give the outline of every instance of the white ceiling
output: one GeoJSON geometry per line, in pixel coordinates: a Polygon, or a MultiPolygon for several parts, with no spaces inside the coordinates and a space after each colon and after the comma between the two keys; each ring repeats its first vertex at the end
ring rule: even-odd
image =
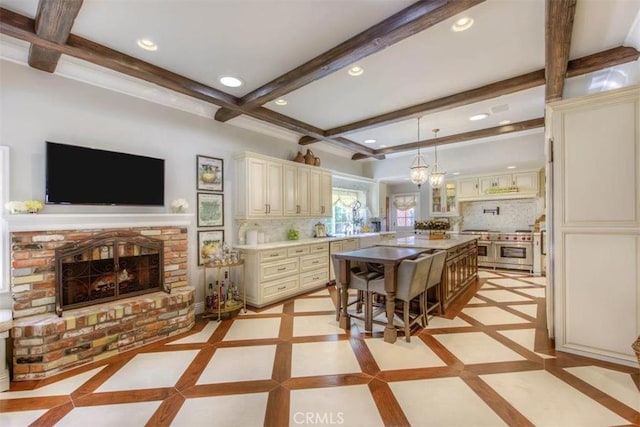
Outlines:
{"type": "MultiPolygon", "coordinates": [[[[238,97],[242,96],[324,52],[413,3],[409,0],[85,0],[72,29],[72,33],[167,69],[238,97]],[[242,88],[230,89],[218,83],[217,78],[226,74],[238,75],[246,82],[242,88]],[[159,45],[157,52],[144,51],[135,44],[138,38],[149,38],[159,45]]],[[[365,68],[362,77],[350,77],[344,69],[287,94],[287,106],[277,106],[271,101],[265,107],[325,130],[544,68],[545,64],[545,0],[488,0],[458,15],[353,64],[365,68]],[[452,23],[461,16],[471,16],[475,22],[468,31],[456,33],[451,30],[452,23]]],[[[573,59],[623,45],[640,48],[640,0],[578,0],[569,59],[573,59]]],[[[440,128],[439,137],[496,126],[500,120],[522,121],[544,116],[544,90],[543,86],[426,116],[421,119],[421,138],[430,138],[432,128],[440,128]],[[497,107],[508,110],[491,114],[487,120],[472,122],[467,117],[480,112],[490,112],[497,107]]],[[[639,66],[637,62],[566,80],[565,96],[575,96],[610,88],[606,84],[628,85],[640,82],[639,66]]],[[[378,141],[368,145],[374,149],[417,141],[417,120],[414,118],[343,136],[360,143],[369,137],[378,141]]],[[[0,6],[33,18],[37,10],[38,0],[0,0],[0,6]]],[[[228,124],[244,126],[255,120],[240,116],[228,124]]],[[[6,57],[7,37],[0,40],[0,56],[6,57]]],[[[276,130],[293,140],[301,136],[292,132],[276,130]]],[[[351,156],[352,151],[331,149],[340,155],[351,156]]],[[[262,129],[274,133],[273,126],[267,125],[262,129]]],[[[491,139],[482,142],[490,149],[491,139]]],[[[414,152],[404,152],[400,156],[411,156],[414,152]]]]}

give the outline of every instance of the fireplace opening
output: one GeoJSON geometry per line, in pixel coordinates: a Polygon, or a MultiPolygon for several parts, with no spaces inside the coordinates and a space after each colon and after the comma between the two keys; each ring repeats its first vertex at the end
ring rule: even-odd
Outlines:
{"type": "Polygon", "coordinates": [[[97,304],[161,290],[170,291],[163,286],[163,241],[127,231],[111,231],[69,244],[56,249],[56,313],[61,317],[63,310],[97,304]]]}

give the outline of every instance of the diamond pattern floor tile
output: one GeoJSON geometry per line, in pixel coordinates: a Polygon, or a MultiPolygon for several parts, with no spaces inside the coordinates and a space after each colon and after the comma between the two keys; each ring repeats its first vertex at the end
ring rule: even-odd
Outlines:
{"type": "Polygon", "coordinates": [[[329,375],[361,372],[361,369],[350,344],[348,341],[333,341],[329,342],[320,342],[293,344],[291,374],[292,377],[300,377],[322,375],[329,375]]]}
{"type": "Polygon", "coordinates": [[[218,348],[197,382],[196,385],[203,384],[233,382],[254,380],[271,379],[276,349],[276,345],[265,345],[263,346],[237,347],[231,348],[218,348]]]}

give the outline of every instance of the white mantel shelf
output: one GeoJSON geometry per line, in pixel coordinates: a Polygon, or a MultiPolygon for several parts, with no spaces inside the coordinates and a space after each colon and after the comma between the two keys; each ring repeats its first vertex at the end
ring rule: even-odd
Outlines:
{"type": "Polygon", "coordinates": [[[10,232],[38,231],[47,230],[88,229],[104,229],[130,227],[173,226],[190,226],[195,218],[195,214],[154,213],[150,214],[142,213],[134,213],[132,214],[23,214],[7,215],[5,218],[10,232]]]}

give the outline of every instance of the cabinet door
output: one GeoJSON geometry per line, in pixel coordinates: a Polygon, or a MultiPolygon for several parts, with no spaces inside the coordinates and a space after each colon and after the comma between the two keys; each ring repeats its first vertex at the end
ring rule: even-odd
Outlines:
{"type": "Polygon", "coordinates": [[[443,188],[431,188],[430,210],[432,216],[441,214],[444,210],[442,202],[443,196],[443,188]]]}
{"type": "Polygon", "coordinates": [[[267,162],[267,200],[266,198],[268,216],[282,216],[284,203],[283,196],[283,166],[281,163],[271,162],[267,162]]]}
{"type": "Polygon", "coordinates": [[[513,176],[510,174],[506,174],[504,175],[497,175],[494,177],[495,187],[500,188],[504,187],[508,187],[514,185],[513,180],[513,176]]]}
{"type": "Polygon", "coordinates": [[[496,175],[481,177],[479,178],[480,190],[480,194],[485,194],[487,190],[491,189],[496,188],[508,187],[513,185],[512,180],[512,174],[505,174],[503,175],[496,175]]]}
{"type": "Polygon", "coordinates": [[[463,179],[458,181],[457,189],[457,193],[458,197],[474,197],[478,195],[478,178],[470,178],[468,179],[463,179]]]}
{"type": "Polygon", "coordinates": [[[266,216],[268,208],[267,194],[268,176],[268,170],[267,161],[263,159],[248,158],[247,177],[248,207],[247,212],[250,217],[262,217],[266,216]]]}
{"type": "Polygon", "coordinates": [[[308,216],[310,213],[310,193],[311,193],[309,185],[310,185],[310,171],[308,168],[304,168],[300,167],[297,172],[298,187],[297,192],[297,203],[299,207],[299,214],[301,215],[308,216]]]}
{"type": "Polygon", "coordinates": [[[513,174],[513,181],[514,185],[518,187],[520,192],[529,192],[538,193],[538,172],[533,172],[526,172],[513,174]]]}
{"type": "Polygon", "coordinates": [[[488,189],[489,190],[495,187],[493,177],[491,176],[488,176],[484,177],[480,177],[479,180],[479,194],[482,195],[486,193],[488,189]]]}
{"type": "Polygon", "coordinates": [[[331,173],[323,172],[321,176],[321,212],[322,216],[327,217],[332,217],[333,214],[332,209],[332,177],[331,173]]]}
{"type": "Polygon", "coordinates": [[[311,170],[309,177],[309,193],[310,199],[309,201],[310,215],[315,216],[319,216],[322,214],[321,203],[321,188],[322,180],[321,171],[311,170]]]}
{"type": "Polygon", "coordinates": [[[283,187],[284,211],[284,216],[294,216],[298,215],[299,207],[297,201],[297,196],[299,192],[298,177],[298,167],[291,165],[285,165],[283,171],[284,176],[283,179],[284,184],[283,187]]]}
{"type": "Polygon", "coordinates": [[[444,208],[444,212],[450,214],[457,212],[457,190],[456,183],[452,182],[444,183],[443,204],[444,208]]]}

